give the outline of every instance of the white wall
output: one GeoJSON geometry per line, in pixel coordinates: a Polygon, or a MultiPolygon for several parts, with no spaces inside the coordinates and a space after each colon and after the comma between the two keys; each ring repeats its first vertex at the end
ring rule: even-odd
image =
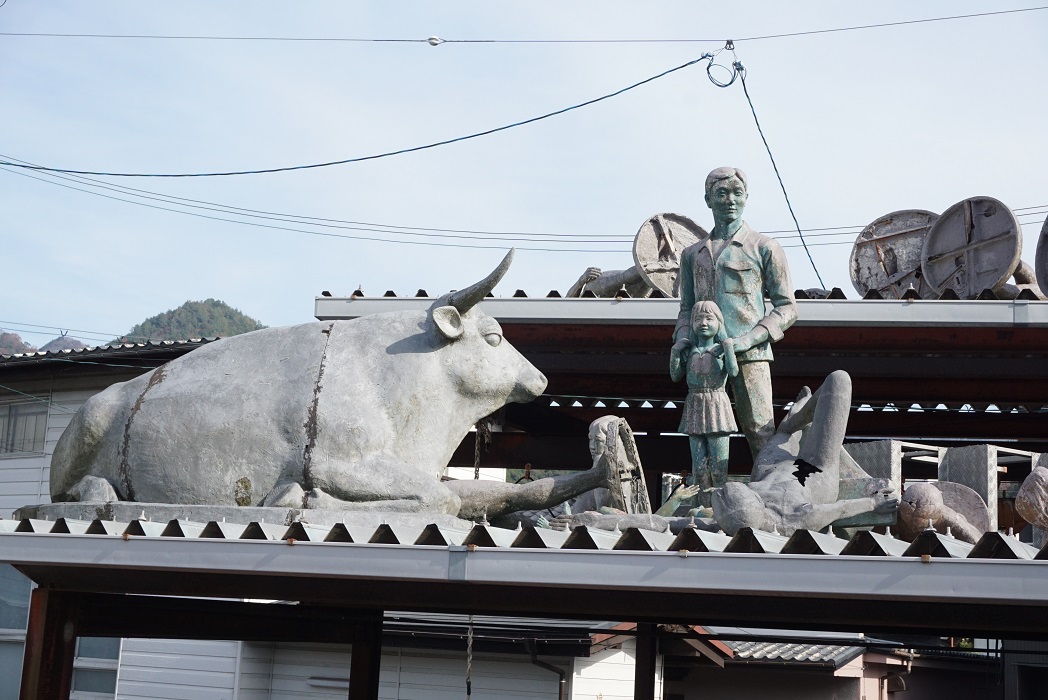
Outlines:
{"type": "MultiPolygon", "coordinates": [[[[299,698],[344,698],[347,694],[351,652],[348,646],[301,644],[244,644],[240,700],[293,700],[299,698]]],[[[461,700],[465,695],[465,653],[390,649],[382,655],[379,697],[385,700],[461,700]]],[[[549,700],[557,697],[558,675],[532,664],[526,655],[506,656],[485,654],[474,656],[472,676],[472,697],[476,699],[549,700]]]]}
{"type": "MultiPolygon", "coordinates": [[[[50,401],[45,438],[44,454],[7,457],[0,455],[0,517],[11,518],[14,510],[23,506],[50,502],[49,477],[51,457],[58,440],[75,413],[86,400],[113,383],[123,381],[134,374],[102,377],[74,378],[62,381],[62,387],[52,390],[51,381],[10,383],[6,386],[50,401]]],[[[4,393],[3,399],[16,399],[17,395],[4,393]]]]}
{"type": "Polygon", "coordinates": [[[239,643],[235,641],[217,641],[126,639],[123,643],[117,679],[117,700],[234,700],[239,643]]]}
{"type": "MultiPolygon", "coordinates": [[[[608,649],[588,657],[574,659],[574,667],[570,685],[569,700],[632,700],[634,693],[636,658],[636,640],[631,639],[623,643],[621,648],[608,649]]],[[[655,698],[662,698],[662,671],[663,657],[659,654],[656,665],[655,698]]]]}

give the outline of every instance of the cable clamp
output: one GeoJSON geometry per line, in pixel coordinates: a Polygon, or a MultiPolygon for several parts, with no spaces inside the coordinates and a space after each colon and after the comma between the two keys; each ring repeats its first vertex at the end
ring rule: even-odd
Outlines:
{"type": "Polygon", "coordinates": [[[734,50],[734,44],[732,40],[728,39],[727,41],[726,39],[725,49],[728,50],[734,50]]]}

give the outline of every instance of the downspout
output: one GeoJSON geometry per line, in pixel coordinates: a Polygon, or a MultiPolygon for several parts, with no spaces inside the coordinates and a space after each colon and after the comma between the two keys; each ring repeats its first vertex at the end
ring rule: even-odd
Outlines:
{"type": "Polygon", "coordinates": [[[879,692],[882,700],[887,700],[888,693],[887,690],[889,680],[896,677],[902,677],[910,674],[912,669],[912,664],[915,654],[909,651],[898,650],[894,652],[907,658],[905,671],[890,672],[879,678],[880,687],[879,692]]]}
{"type": "Polygon", "coordinates": [[[553,672],[559,676],[558,693],[558,700],[566,700],[566,671],[558,666],[538,658],[536,640],[532,639],[524,640],[525,649],[529,653],[532,664],[553,672]]]}

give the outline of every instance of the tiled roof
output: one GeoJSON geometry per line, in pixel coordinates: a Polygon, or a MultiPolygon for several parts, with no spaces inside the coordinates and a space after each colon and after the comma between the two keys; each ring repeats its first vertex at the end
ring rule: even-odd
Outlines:
{"type": "Polygon", "coordinates": [[[168,353],[181,350],[186,352],[219,339],[215,337],[172,341],[155,340],[133,343],[124,343],[89,347],[77,350],[65,349],[53,351],[0,355],[0,365],[29,364],[56,362],[87,363],[103,359],[147,357],[152,355],[168,353]]]}
{"type": "Polygon", "coordinates": [[[724,641],[734,652],[733,660],[760,660],[769,662],[827,664],[837,667],[851,660],[863,652],[864,647],[844,645],[823,645],[767,641],[729,641],[724,641]]]}

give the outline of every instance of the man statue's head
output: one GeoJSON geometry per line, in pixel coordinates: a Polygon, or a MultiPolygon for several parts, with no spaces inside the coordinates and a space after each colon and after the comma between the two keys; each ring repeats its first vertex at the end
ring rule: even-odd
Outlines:
{"type": "Polygon", "coordinates": [[[748,195],[747,187],[748,179],[744,172],[738,168],[726,167],[714,169],[707,177],[705,183],[705,203],[712,209],[715,223],[725,225],[741,219],[748,195]]]}

